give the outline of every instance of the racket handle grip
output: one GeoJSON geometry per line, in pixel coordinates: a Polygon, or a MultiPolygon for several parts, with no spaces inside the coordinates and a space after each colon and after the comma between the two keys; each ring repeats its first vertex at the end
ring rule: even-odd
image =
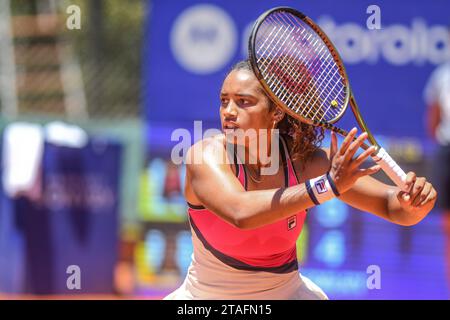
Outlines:
{"type": "Polygon", "coordinates": [[[404,171],[400,167],[390,156],[383,148],[380,148],[375,156],[371,156],[374,160],[394,183],[401,189],[406,192],[408,191],[406,187],[406,175],[404,171]]]}

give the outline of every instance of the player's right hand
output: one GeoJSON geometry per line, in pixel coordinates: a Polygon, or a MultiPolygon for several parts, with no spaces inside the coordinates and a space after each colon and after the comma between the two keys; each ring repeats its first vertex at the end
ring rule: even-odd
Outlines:
{"type": "Polygon", "coordinates": [[[353,128],[344,139],[339,149],[336,135],[333,131],[331,134],[331,140],[330,155],[331,165],[329,171],[330,175],[340,194],[344,193],[352,187],[358,179],[364,176],[373,174],[380,170],[380,165],[375,165],[366,169],[360,169],[361,164],[377,149],[373,146],[369,147],[369,148],[356,157],[354,157],[356,152],[368,137],[367,133],[364,132],[355,139],[357,129],[353,128]]]}

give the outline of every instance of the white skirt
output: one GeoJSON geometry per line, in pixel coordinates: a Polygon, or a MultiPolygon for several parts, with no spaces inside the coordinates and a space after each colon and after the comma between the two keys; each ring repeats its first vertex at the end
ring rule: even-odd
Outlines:
{"type": "Polygon", "coordinates": [[[249,271],[236,269],[225,264],[219,260],[208,250],[203,245],[194,232],[192,232],[192,236],[194,251],[192,257],[192,261],[190,265],[185,279],[181,286],[163,299],[166,300],[244,300],[324,300],[328,299],[325,293],[315,284],[308,278],[303,276],[297,271],[283,274],[279,274],[261,271],[249,271]]]}

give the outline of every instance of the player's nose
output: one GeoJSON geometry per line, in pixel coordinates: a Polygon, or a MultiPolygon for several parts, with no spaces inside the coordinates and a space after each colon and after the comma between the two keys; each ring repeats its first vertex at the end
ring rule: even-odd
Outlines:
{"type": "Polygon", "coordinates": [[[227,118],[235,118],[237,115],[237,111],[238,113],[237,107],[233,100],[230,100],[228,104],[224,110],[224,116],[227,118]]]}

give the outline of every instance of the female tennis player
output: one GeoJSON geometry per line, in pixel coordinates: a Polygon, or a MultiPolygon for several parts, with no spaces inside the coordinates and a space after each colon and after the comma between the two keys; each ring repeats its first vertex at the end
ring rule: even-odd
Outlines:
{"type": "Polygon", "coordinates": [[[410,171],[407,175],[408,192],[402,192],[399,188],[382,183],[370,176],[380,169],[377,165],[362,169],[361,164],[375,151],[372,147],[357,155],[357,151],[367,137],[366,132],[358,136],[355,127],[339,146],[333,132],[330,149],[318,147],[324,135],[322,130],[297,121],[275,106],[265,94],[246,60],[235,65],[224,81],[220,96],[221,103],[220,112],[223,133],[197,142],[188,150],[185,191],[194,247],[191,264],[183,284],[164,299],[327,299],[326,294],[310,280],[299,273],[296,252],[296,241],[300,234],[308,209],[336,197],[347,204],[360,210],[369,212],[396,224],[407,226],[415,225],[424,218],[433,207],[436,200],[436,191],[426,179],[410,171]],[[224,161],[223,155],[229,156],[228,147],[237,141],[229,138],[230,132],[251,130],[276,132],[272,129],[279,129],[279,150],[266,149],[269,156],[279,155],[280,165],[273,175],[262,174],[263,166],[267,166],[251,148],[250,141],[246,140],[243,146],[245,156],[235,151],[232,156],[234,161],[224,161]],[[256,155],[256,161],[250,161],[252,155],[256,155]]]}

